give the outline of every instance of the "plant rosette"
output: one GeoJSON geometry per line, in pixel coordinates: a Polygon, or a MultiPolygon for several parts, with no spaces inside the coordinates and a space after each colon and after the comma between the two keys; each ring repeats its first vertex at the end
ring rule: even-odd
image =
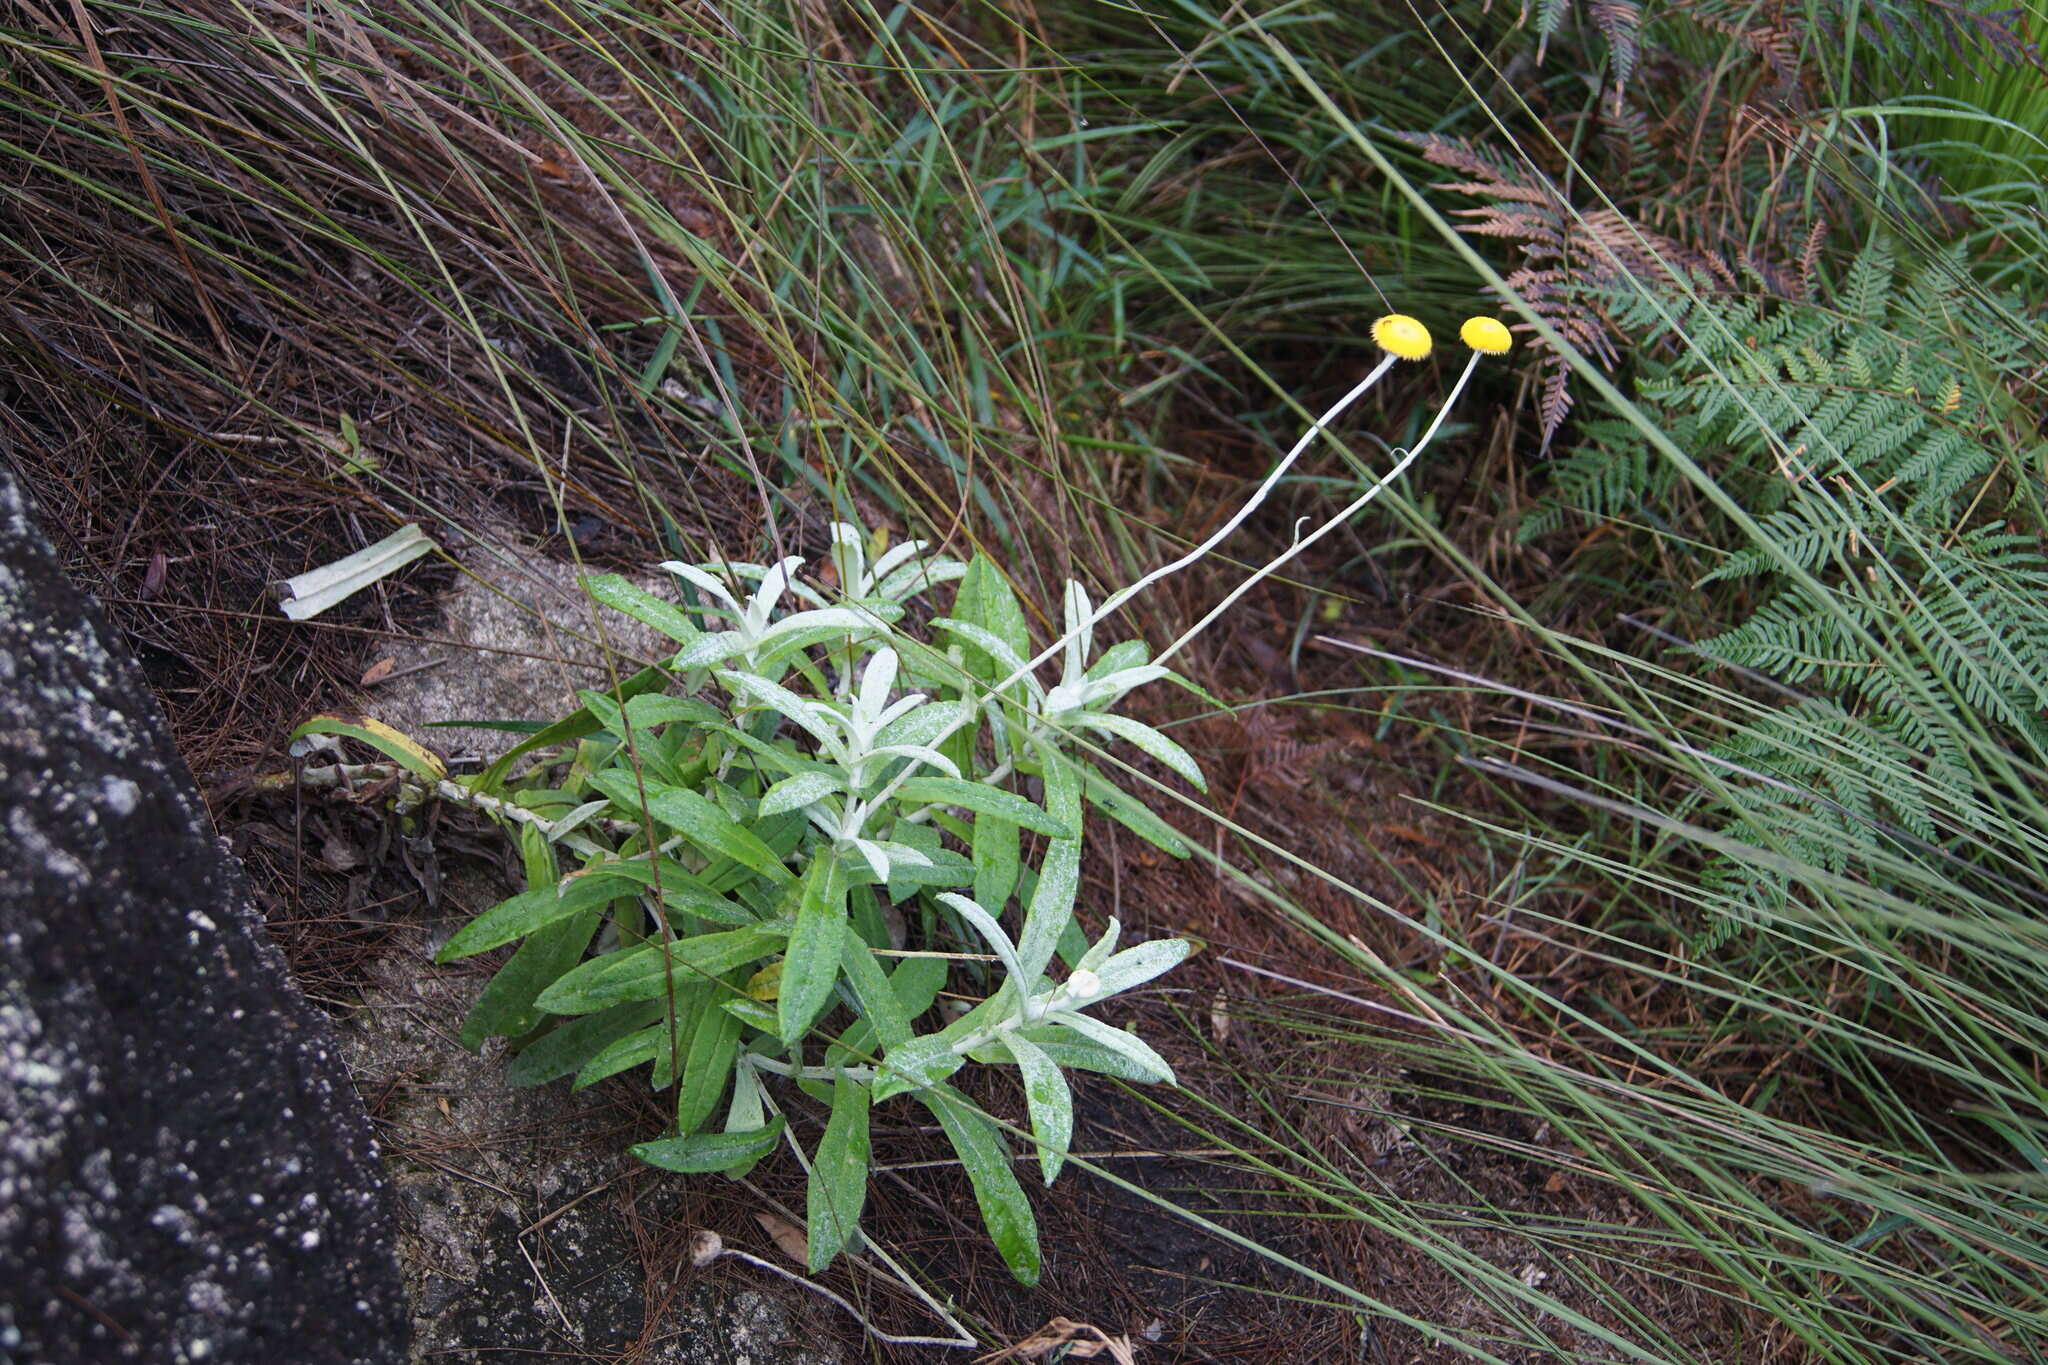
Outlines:
{"type": "Polygon", "coordinates": [[[1104,814],[1176,856],[1188,852],[1177,834],[1096,768],[1097,745],[1126,741],[1200,789],[1201,770],[1178,743],[1113,708],[1139,685],[1178,678],[1130,640],[1095,653],[1089,594],[1069,584],[1057,682],[1038,682],[1023,608],[995,564],[938,559],[913,541],[872,557],[858,527],[833,526],[834,599],[798,579],[801,562],[665,565],[689,600],[669,603],[614,576],[589,581],[595,599],[669,635],[675,654],[611,692],[582,692],[582,707],[467,783],[470,794],[519,809],[527,888],[464,925],[439,955],[445,962],[516,944],[464,1023],[464,1042],[513,1038],[512,1078],[532,1085],[569,1077],[577,1087],[636,1069],[675,1100],[675,1133],[633,1149],[656,1167],[738,1175],[794,1135],[781,1085],[798,1087],[829,1107],[822,1134],[809,1152],[809,1258],[817,1270],[856,1240],[866,1193],[871,1106],[908,1094],[936,1115],[968,1172],[990,1233],[1016,1276],[1034,1281],[1040,1261],[1035,1222],[1001,1129],[945,1083],[967,1063],[1013,1067],[1021,1083],[1042,1177],[1058,1176],[1073,1132],[1072,1070],[1171,1083],[1172,1069],[1143,1039],[1098,1017],[1098,1007],[1172,969],[1190,950],[1177,938],[1120,948],[1116,922],[1089,943],[1075,916],[1086,824],[1104,814]],[[938,587],[952,594],[925,641],[904,625],[938,587]],[[953,1019],[932,1007],[949,983],[983,999],[953,1019]],[[1024,857],[1026,832],[1040,837],[1038,857],[1024,857]]]}

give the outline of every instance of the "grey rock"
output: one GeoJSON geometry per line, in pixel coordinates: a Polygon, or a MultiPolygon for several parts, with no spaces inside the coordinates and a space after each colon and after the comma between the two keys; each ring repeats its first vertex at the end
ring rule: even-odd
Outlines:
{"type": "MultiPolygon", "coordinates": [[[[582,570],[523,546],[515,531],[492,529],[487,540],[458,550],[466,572],[441,599],[442,621],[429,640],[399,640],[379,652],[393,659],[393,679],[372,689],[365,703],[372,715],[410,735],[456,755],[493,756],[518,738],[497,730],[465,725],[426,727],[428,723],[468,720],[552,720],[576,708],[577,688],[604,689],[649,662],[672,656],[676,643],[622,613],[597,607],[580,585],[582,570]]],[[[670,602],[677,598],[673,578],[651,573],[634,578],[636,585],[670,602]]]]}
{"type": "Polygon", "coordinates": [[[297,992],[248,902],[240,869],[223,851],[153,699],[99,610],[65,578],[6,467],[0,464],[0,1365],[91,1365],[99,1361],[383,1364],[406,1359],[407,1313],[390,1237],[389,1202],[370,1128],[334,1046],[330,1023],[297,992]]]}
{"type": "MultiPolygon", "coordinates": [[[[726,1262],[695,1270],[686,1256],[694,1201],[713,1177],[680,1177],[643,1168],[627,1156],[616,1087],[571,1092],[566,1081],[529,1089],[507,1084],[501,1045],[469,1054],[454,1039],[485,978],[467,969],[437,967],[420,954],[398,949],[376,960],[342,1043],[363,1093],[373,1097],[399,1199],[400,1247],[413,1307],[415,1360],[443,1365],[524,1365],[537,1359],[630,1359],[650,1365],[843,1365],[849,1324],[830,1307],[753,1268],[726,1262]]],[[[450,879],[448,902],[480,909],[502,891],[478,885],[465,873],[450,879]]]]}

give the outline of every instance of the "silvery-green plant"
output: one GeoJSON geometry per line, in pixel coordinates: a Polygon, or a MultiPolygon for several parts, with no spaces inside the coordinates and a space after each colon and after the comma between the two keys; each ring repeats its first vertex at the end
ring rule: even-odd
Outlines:
{"type": "MultiPolygon", "coordinates": [[[[1136,639],[1096,649],[1096,629],[1134,594],[1204,556],[1247,517],[1318,434],[1396,362],[1429,354],[1428,330],[1400,315],[1374,326],[1386,359],[1307,430],[1241,510],[1207,540],[1095,605],[1079,582],[1065,585],[1061,634],[1034,655],[1024,610],[995,562],[945,560],[915,540],[871,556],[869,536],[848,523],[831,527],[832,592],[799,578],[804,562],[665,564],[692,600],[673,604],[614,576],[589,580],[592,597],[671,637],[676,652],[524,741],[477,776],[436,786],[519,826],[529,888],[476,917],[445,945],[444,962],[519,943],[465,1021],[464,1043],[513,1039],[512,1078],[533,1085],[569,1076],[578,1087],[642,1066],[675,1103],[675,1134],[634,1148],[643,1161],[675,1171],[742,1174],[783,1141],[808,1165],[808,1260],[818,1270],[856,1240],[868,1182],[871,1107],[905,1095],[930,1110],[958,1153],[994,1242],[1019,1280],[1034,1282],[1041,1264],[1035,1221],[1002,1131],[948,1082],[968,1062],[1016,1069],[1043,1179],[1057,1177],[1073,1134],[1073,1069],[1144,1083],[1172,1082],[1172,1069],[1150,1044],[1090,1011],[1168,972],[1190,952],[1178,938],[1121,946],[1115,919],[1090,943],[1076,916],[1087,814],[1107,815],[1176,857],[1190,852],[1177,833],[1095,767],[1099,741],[1125,741],[1200,789],[1201,769],[1180,744],[1115,709],[1138,686],[1180,679],[1136,639]],[[821,1136],[806,1153],[784,1119],[789,1086],[830,1108],[821,1136]],[[951,1018],[933,1006],[957,970],[983,998],[951,1018]],[[911,608],[940,585],[953,585],[949,606],[918,627],[911,608]],[[1060,676],[1048,686],[1036,674],[1057,658],[1060,676]]],[[[1271,573],[1372,499],[1418,456],[1443,421],[1442,413],[1394,470],[1249,580],[1271,573]]],[[[1506,349],[1506,329],[1480,318],[1462,333],[1474,359],[1506,349]]]]}
{"type": "Polygon", "coordinates": [[[1132,640],[1091,658],[1095,623],[1080,585],[1068,587],[1062,677],[1048,689],[1033,676],[1025,614],[997,565],[932,557],[915,541],[873,557],[858,527],[833,526],[834,594],[799,579],[802,562],[663,565],[696,593],[694,609],[664,601],[616,577],[590,580],[595,597],[672,637],[675,654],[522,744],[467,786],[538,817],[522,826],[529,888],[478,916],[445,946],[444,961],[519,942],[465,1023],[464,1040],[515,1039],[514,1078],[533,1084],[570,1076],[578,1086],[640,1066],[676,1101],[676,1134],[635,1148],[644,1161],[673,1170],[741,1173],[790,1134],[779,1085],[801,1087],[831,1107],[822,1137],[810,1152],[809,1257],[820,1268],[856,1237],[867,1182],[870,1106],[907,1094],[932,1111],[960,1154],[996,1244],[1019,1279],[1034,1280],[1040,1263],[1034,1220],[1001,1131],[946,1081],[969,1061],[1017,1069],[1043,1177],[1057,1176],[1073,1130],[1072,1068],[1143,1082],[1171,1081],[1173,1071],[1150,1045],[1090,1012],[1180,963],[1189,945],[1164,939],[1121,949],[1115,921],[1091,944],[1076,921],[1085,815],[1093,806],[1178,856],[1188,851],[1173,831],[1096,772],[1076,733],[1130,741],[1200,786],[1201,772],[1179,744],[1111,708],[1136,686],[1175,677],[1132,640]],[[954,1018],[932,1008],[954,972],[978,972],[985,998],[954,1018]],[[949,612],[920,633],[906,627],[913,607],[939,585],[952,585],[949,612]],[[1024,833],[1042,836],[1039,855],[1025,858],[1024,833]]]}

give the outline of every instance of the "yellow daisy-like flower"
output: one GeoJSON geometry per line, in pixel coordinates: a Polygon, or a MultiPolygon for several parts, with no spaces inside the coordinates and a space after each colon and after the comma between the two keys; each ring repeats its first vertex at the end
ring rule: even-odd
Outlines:
{"type": "Polygon", "coordinates": [[[1460,337],[1464,344],[1475,351],[1495,355],[1504,354],[1511,348],[1512,339],[1507,327],[1496,318],[1476,316],[1466,320],[1460,330],[1460,337]]]}
{"type": "Polygon", "coordinates": [[[1393,314],[1377,319],[1371,329],[1372,339],[1381,349],[1398,358],[1417,362],[1427,357],[1432,349],[1432,340],[1428,329],[1416,319],[1407,315],[1393,314]]]}

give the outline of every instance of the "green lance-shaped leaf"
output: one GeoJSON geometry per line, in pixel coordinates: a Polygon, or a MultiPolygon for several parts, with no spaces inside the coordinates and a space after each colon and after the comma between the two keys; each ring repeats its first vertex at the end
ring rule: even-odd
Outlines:
{"type": "Polygon", "coordinates": [[[771,1151],[781,1135],[784,1119],[778,1114],[764,1127],[747,1131],[689,1135],[639,1144],[631,1149],[636,1157],[652,1166],[683,1173],[701,1173],[721,1171],[757,1160],[771,1151]]]}
{"type": "MultiPolygon", "coordinates": [[[[620,888],[615,884],[595,888],[603,894],[571,896],[569,905],[533,917],[536,926],[512,958],[497,972],[468,1013],[460,1037],[464,1045],[475,1051],[490,1036],[516,1037],[532,1031],[541,1020],[535,997],[579,961],[601,922],[603,903],[620,888]]],[[[559,901],[556,893],[557,863],[552,846],[538,828],[523,825],[520,837],[528,894],[536,905],[559,901]]]]}
{"type": "Polygon", "coordinates": [[[702,701],[692,698],[675,697],[660,693],[649,693],[632,697],[623,708],[624,719],[637,732],[671,724],[699,726],[715,723],[722,719],[722,713],[702,701]]]}
{"type": "Polygon", "coordinates": [[[1059,1067],[1042,1050],[1013,1030],[1003,1040],[1019,1071],[1038,1150],[1042,1176],[1047,1186],[1053,1182],[1066,1158],[1071,1142],[1074,1118],[1072,1093],[1059,1067]]]}
{"type": "Polygon", "coordinates": [[[972,831],[971,852],[975,870],[973,898],[999,915],[1016,888],[1021,867],[1019,826],[1007,820],[983,814],[975,819],[972,831]]]}
{"type": "MultiPolygon", "coordinates": [[[[705,852],[726,857],[774,880],[788,882],[795,878],[771,848],[752,831],[731,818],[713,802],[693,790],[648,781],[644,784],[647,813],[659,822],[679,832],[705,852]]],[[[613,799],[628,819],[637,818],[641,808],[641,787],[630,772],[614,769],[591,775],[591,785],[613,799]]]]}
{"type": "Polygon", "coordinates": [[[507,1081],[514,1086],[536,1086],[577,1072],[619,1040],[652,1025],[664,1012],[660,1001],[633,1002],[581,1017],[563,1020],[558,1026],[525,1047],[507,1066],[507,1081]]]}
{"type": "Polygon", "coordinates": [[[1091,768],[1084,776],[1086,795],[1090,803],[1148,842],[1174,858],[1183,859],[1190,857],[1192,851],[1182,836],[1148,807],[1091,768]]]}
{"type": "Polygon", "coordinates": [[[1072,839],[1080,837],[1076,825],[1058,819],[1024,797],[983,783],[943,777],[920,776],[906,779],[898,787],[898,799],[904,802],[963,807],[981,814],[991,815],[1053,838],[1072,839]]]}
{"type": "Polygon", "coordinates": [[[1035,1219],[1027,1195],[1015,1175],[1011,1154],[994,1124],[956,1091],[945,1085],[918,1092],[918,1098],[930,1109],[946,1133],[973,1186],[983,1221],[992,1241],[1018,1281],[1027,1286],[1035,1285],[1040,1275],[1041,1259],[1035,1219]]]}
{"type": "Polygon", "coordinates": [[[808,872],[784,959],[777,1004],[779,1031],[785,1043],[801,1037],[827,1001],[839,972],[842,947],[847,934],[848,877],[838,855],[828,848],[819,850],[808,872]]]}
{"type": "Polygon", "coordinates": [[[537,997],[579,961],[597,930],[603,914],[597,907],[555,921],[531,935],[495,975],[466,1016],[460,1035],[462,1044],[474,1052],[490,1036],[516,1037],[531,1031],[541,1020],[542,1011],[536,1006],[537,997]]]}
{"type": "Polygon", "coordinates": [[[868,944],[858,934],[848,933],[843,938],[841,963],[875,1039],[883,1049],[892,1049],[906,1043],[912,1035],[910,1017],[905,1014],[898,992],[875,958],[868,944]]]}
{"type": "Polygon", "coordinates": [[[742,1023],[721,1005],[730,993],[723,982],[707,981],[701,985],[701,998],[694,1002],[689,1032],[678,1031],[682,1054],[677,1101],[677,1133],[689,1135],[704,1125],[724,1094],[737,1052],[742,1023]]]}
{"type": "Polygon", "coordinates": [[[669,1030],[664,1003],[659,1001],[633,1002],[650,1005],[657,1011],[657,1021],[610,1043],[580,1066],[571,1089],[581,1090],[602,1080],[653,1061],[669,1047],[669,1030]]]}
{"type": "Polygon", "coordinates": [[[652,941],[613,952],[574,967],[540,995],[536,1003],[542,1009],[557,1014],[585,1014],[625,1001],[664,998],[671,975],[680,982],[721,975],[774,951],[783,937],[777,929],[764,926],[709,933],[676,940],[670,945],[652,941]]]}
{"type": "Polygon", "coordinates": [[[622,612],[686,645],[694,641],[701,633],[678,606],[655,597],[618,575],[602,575],[584,579],[585,589],[594,600],[622,612]]]}
{"type": "Polygon", "coordinates": [[[877,1102],[903,1092],[920,1089],[939,1083],[959,1069],[965,1060],[952,1050],[951,1040],[936,1033],[914,1037],[885,1054],[873,1097],[877,1102]]]}
{"type": "Polygon", "coordinates": [[[437,955],[436,961],[445,963],[480,953],[539,931],[552,924],[624,896],[635,896],[639,889],[632,879],[604,873],[572,878],[564,888],[548,883],[509,898],[478,916],[454,935],[437,955]]]}
{"type": "Polygon", "coordinates": [[[865,1086],[842,1075],[834,1084],[831,1115],[814,1159],[807,1193],[808,1269],[814,1274],[824,1269],[856,1234],[866,1195],[870,1147],[869,1097],[865,1086]]]}
{"type": "MultiPolygon", "coordinates": [[[[1012,655],[1021,658],[1030,654],[1030,638],[1027,620],[1018,599],[1000,568],[986,554],[977,554],[960,580],[951,614],[955,618],[988,631],[1005,645],[1012,655]]],[[[995,681],[995,674],[990,670],[986,680],[995,681]]]]}

